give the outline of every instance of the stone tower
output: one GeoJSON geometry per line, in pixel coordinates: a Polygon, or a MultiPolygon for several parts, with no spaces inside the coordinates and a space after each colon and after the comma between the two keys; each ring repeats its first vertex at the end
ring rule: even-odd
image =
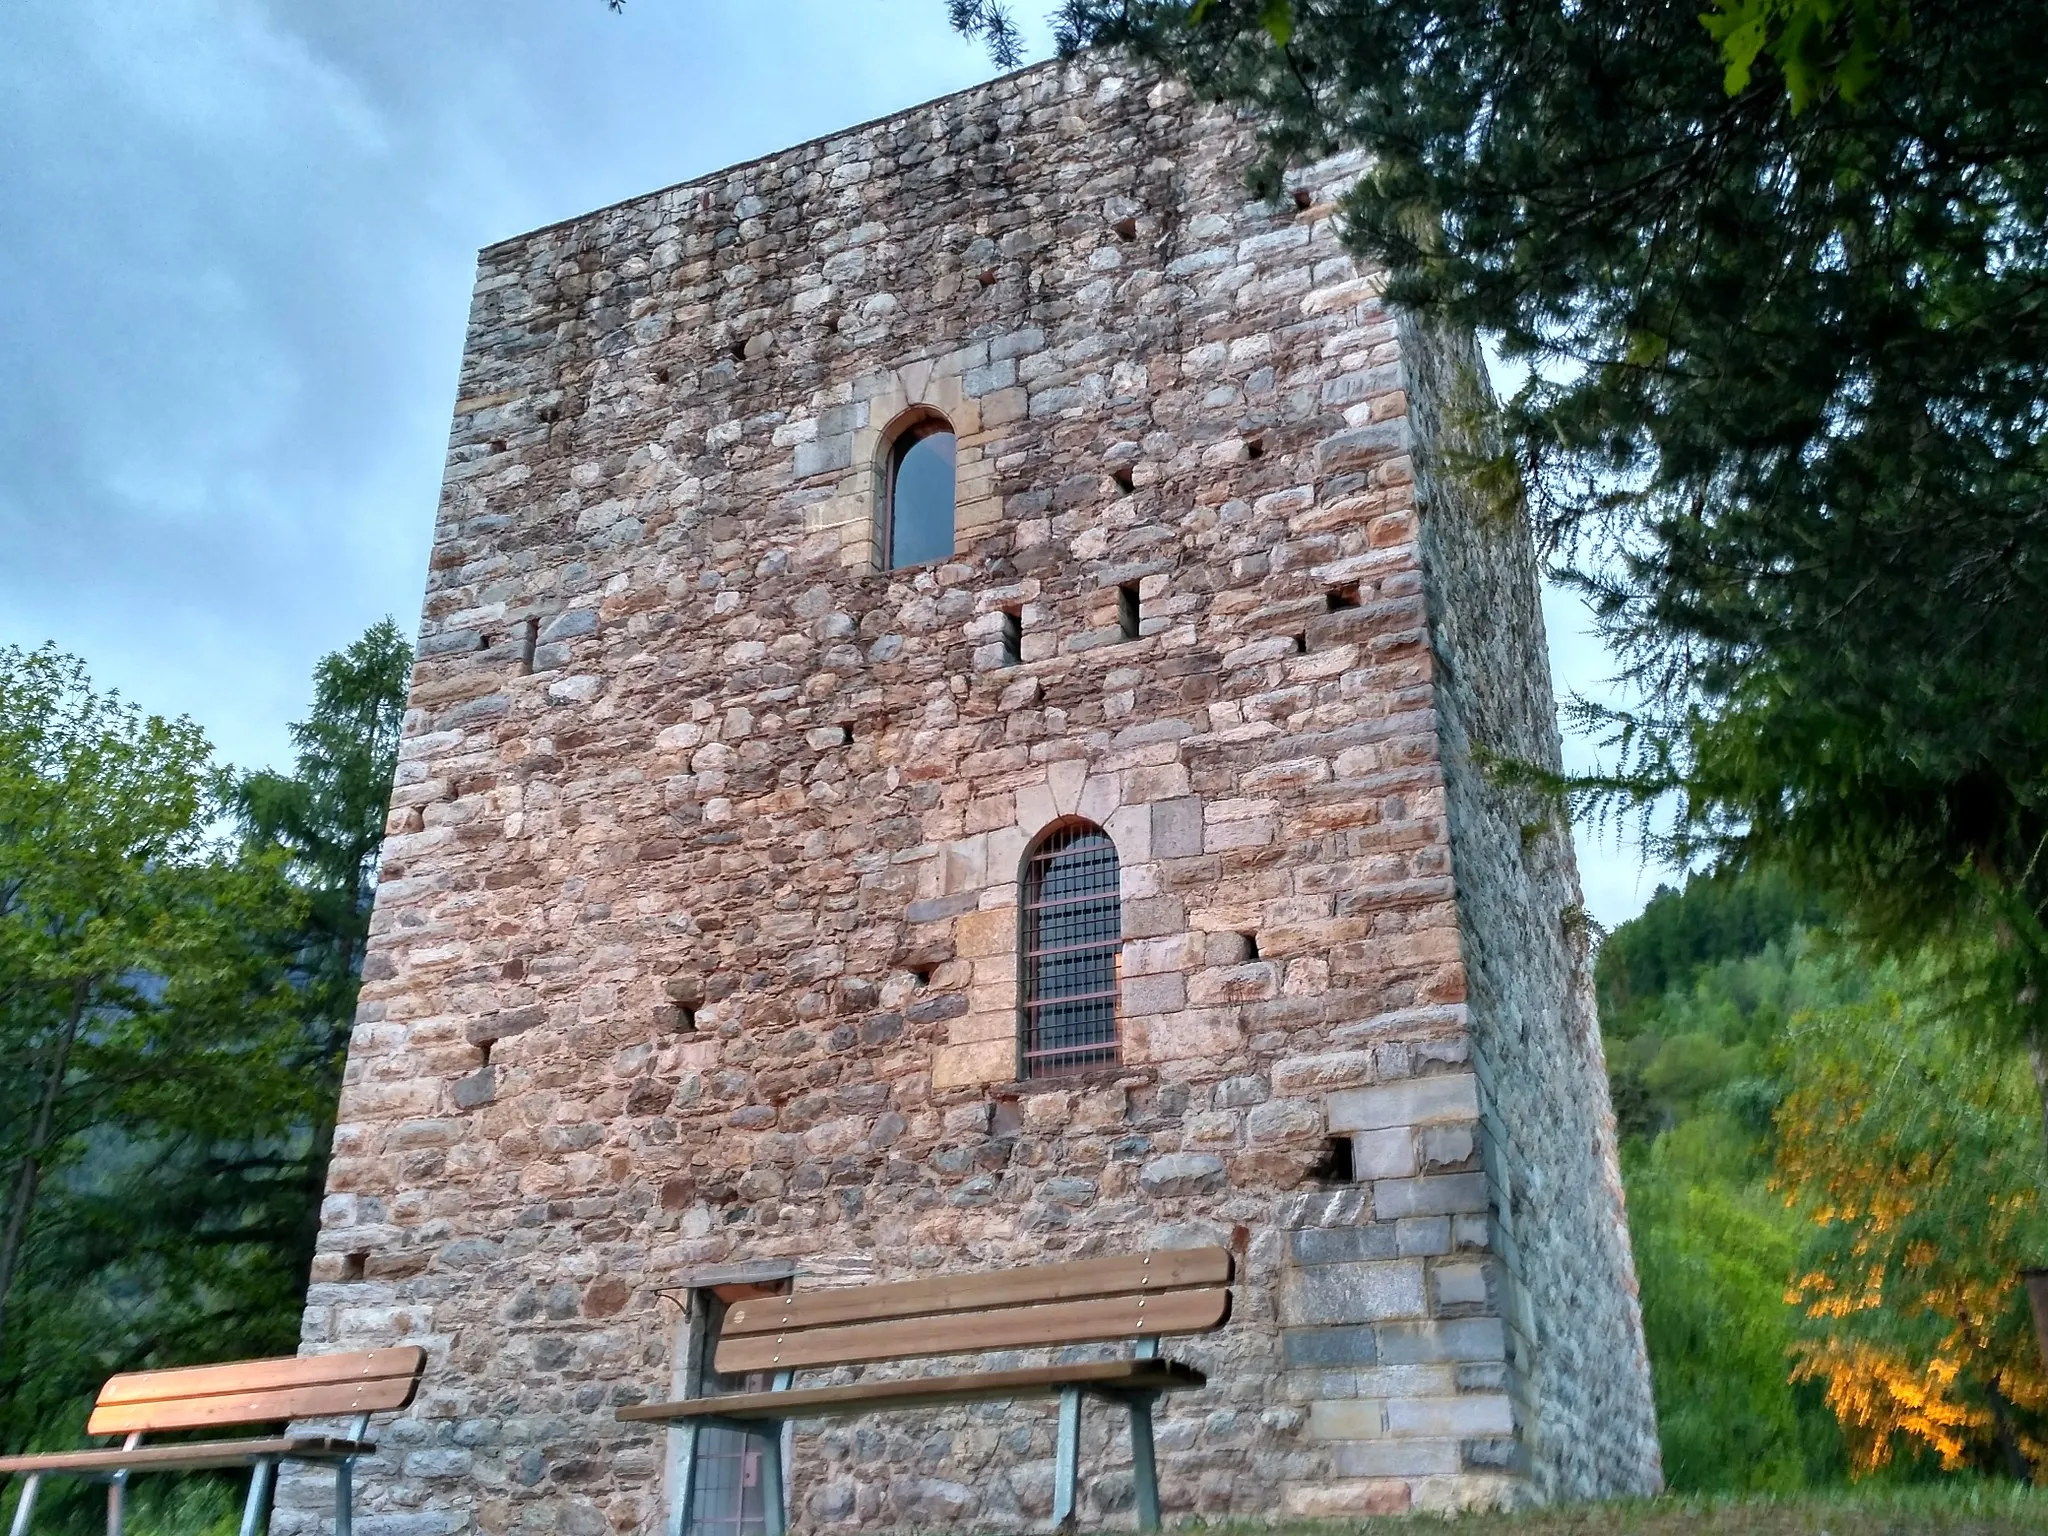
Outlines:
{"type": "MultiPolygon", "coordinates": [[[[433,1353],[424,1394],[359,1484],[389,1533],[656,1531],[668,1498],[663,1442],[613,1409],[667,1391],[691,1299],[735,1283],[819,1286],[1220,1241],[1241,1256],[1234,1321],[1175,1349],[1212,1381],[1163,1405],[1159,1441],[1167,1517],[1356,1513],[1653,1490],[1660,1470],[1571,843],[1545,805],[1481,772],[1486,754],[1554,763],[1558,747],[1528,530],[1480,512],[1435,464],[1477,375],[1474,349],[1390,312],[1338,244],[1331,201],[1357,163],[1319,166],[1278,206],[1247,199],[1248,125],[1099,58],[1045,67],[492,247],[481,255],[396,792],[304,1334],[309,1350],[419,1340],[433,1353]],[[1027,862],[1049,832],[1083,828],[1114,844],[1106,1047],[1056,1060],[1033,1055],[1033,954],[1020,953],[1027,862]],[[903,562],[893,481],[913,432],[952,434],[951,551],[903,562]]],[[[800,1528],[1031,1525],[1050,1507],[1051,1423],[1033,1408],[897,1415],[799,1428],[790,1507],[800,1528]]],[[[1129,1450],[1103,1415],[1083,1447],[1091,1520],[1126,1518],[1129,1450]]],[[[325,1486],[286,1483],[278,1530],[320,1529],[325,1486]]]]}

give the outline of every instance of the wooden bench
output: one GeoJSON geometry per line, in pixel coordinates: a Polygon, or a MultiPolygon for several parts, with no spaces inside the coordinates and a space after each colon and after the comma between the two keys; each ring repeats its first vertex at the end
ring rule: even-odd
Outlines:
{"type": "Polygon", "coordinates": [[[1158,1394],[1205,1385],[1201,1371],[1158,1356],[1161,1336],[1214,1330],[1228,1321],[1233,1261],[1227,1250],[1210,1248],[1121,1257],[740,1301],[729,1309],[712,1361],[718,1373],[769,1373],[771,1390],[622,1407],[619,1420],[670,1423],[683,1435],[670,1523],[671,1536],[689,1536],[700,1429],[716,1427],[757,1436],[768,1536],[785,1531],[780,1435],[787,1421],[994,1400],[1059,1399],[1053,1519],[1066,1526],[1076,1514],[1080,1413],[1084,1394],[1107,1399],[1129,1412],[1139,1517],[1145,1530],[1160,1527],[1151,1409],[1158,1394]],[[1123,1339],[1133,1340],[1133,1358],[800,1388],[793,1383],[798,1370],[1123,1339]]]}
{"type": "Polygon", "coordinates": [[[422,1348],[402,1347],[354,1353],[272,1359],[117,1375],[104,1384],[86,1428],[89,1436],[124,1436],[120,1447],[0,1458],[0,1473],[25,1476],[11,1529],[13,1536],[26,1536],[42,1478],[57,1475],[108,1481],[108,1536],[121,1536],[127,1479],[135,1472],[253,1468],[240,1536],[255,1536],[280,1461],[330,1463],[336,1472],[336,1536],[350,1536],[352,1525],[352,1467],[356,1459],[376,1449],[366,1438],[372,1413],[405,1408],[413,1400],[426,1359],[422,1348]],[[340,1415],[354,1416],[347,1435],[225,1439],[143,1446],[144,1435],[178,1431],[217,1430],[340,1415]]]}

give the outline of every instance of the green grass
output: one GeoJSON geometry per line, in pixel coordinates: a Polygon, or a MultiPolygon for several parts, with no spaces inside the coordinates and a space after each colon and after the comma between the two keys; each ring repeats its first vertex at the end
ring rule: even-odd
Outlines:
{"type": "Polygon", "coordinates": [[[2048,1489],[1959,1478],[1935,1484],[1900,1487],[1845,1488],[1782,1496],[1684,1497],[1556,1506],[1505,1513],[1471,1513],[1448,1517],[1410,1516],[1352,1522],[1318,1521],[1256,1527],[1218,1526],[1217,1532],[1258,1530],[1262,1536],[1337,1536],[1348,1531],[1364,1536],[1389,1536],[1419,1527],[1448,1536],[1712,1536],[1988,1536],[2008,1532],[2048,1532],[2048,1489]]]}
{"type": "MultiPolygon", "coordinates": [[[[128,1490],[126,1536],[236,1536],[240,1521],[242,1489],[213,1476],[162,1475],[135,1479],[128,1490]]],[[[34,1516],[31,1536],[94,1536],[105,1529],[105,1487],[67,1479],[47,1482],[34,1516]]],[[[0,1530],[7,1529],[19,1487],[10,1487],[0,1501],[0,1530]]]]}

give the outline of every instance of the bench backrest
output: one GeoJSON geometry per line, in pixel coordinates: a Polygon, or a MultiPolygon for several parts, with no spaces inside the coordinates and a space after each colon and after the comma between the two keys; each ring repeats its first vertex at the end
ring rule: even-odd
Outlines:
{"type": "Polygon", "coordinates": [[[105,1382],[87,1427],[89,1435],[118,1435],[258,1424],[301,1418],[364,1414],[407,1407],[412,1401],[425,1363],[424,1349],[411,1346],[350,1353],[269,1359],[118,1375],[105,1382]]]}
{"type": "Polygon", "coordinates": [[[941,1355],[1208,1331],[1223,1325],[1229,1314],[1233,1260],[1224,1248],[1167,1251],[978,1274],[952,1274],[916,1281],[749,1299],[733,1305],[726,1315],[713,1366],[722,1373],[796,1369],[941,1355]]]}

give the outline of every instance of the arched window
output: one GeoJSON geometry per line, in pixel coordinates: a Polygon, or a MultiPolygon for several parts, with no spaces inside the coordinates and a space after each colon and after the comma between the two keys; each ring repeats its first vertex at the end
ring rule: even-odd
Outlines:
{"type": "Polygon", "coordinates": [[[934,413],[914,416],[890,441],[884,490],[884,548],[889,569],[915,566],[951,557],[955,550],[956,439],[948,421],[934,413]]]}
{"type": "Polygon", "coordinates": [[[1054,826],[1026,856],[1022,884],[1021,1058],[1025,1078],[1056,1076],[1115,1062],[1117,1055],[1117,1015],[1121,929],[1117,850],[1102,829],[1080,821],[1054,826]]]}

